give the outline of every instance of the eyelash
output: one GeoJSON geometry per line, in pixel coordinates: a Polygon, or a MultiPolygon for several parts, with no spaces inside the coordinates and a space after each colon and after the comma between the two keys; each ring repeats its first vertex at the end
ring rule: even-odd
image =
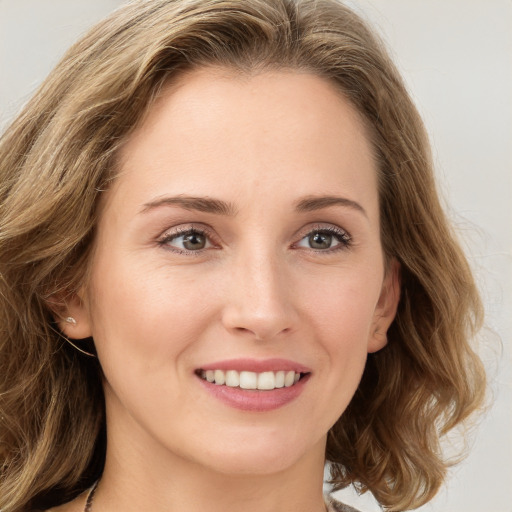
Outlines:
{"type": "Polygon", "coordinates": [[[324,250],[309,248],[309,250],[318,254],[327,255],[340,251],[349,249],[352,244],[352,236],[345,230],[335,226],[326,226],[318,225],[310,228],[308,230],[294,246],[295,246],[313,233],[326,234],[334,237],[339,243],[338,245],[324,250]]]}
{"type": "MultiPolygon", "coordinates": [[[[165,233],[158,241],[158,245],[166,249],[179,254],[194,256],[199,255],[211,247],[194,250],[181,249],[169,245],[169,243],[178,238],[190,235],[197,235],[204,236],[213,248],[219,248],[219,244],[216,239],[215,235],[208,229],[202,227],[192,227],[178,228],[174,231],[165,233]]],[[[294,243],[291,247],[299,247],[298,244],[303,240],[314,233],[322,234],[332,236],[340,243],[336,246],[324,250],[311,248],[304,248],[307,250],[312,251],[317,254],[329,254],[350,248],[352,244],[352,237],[348,232],[340,228],[333,226],[313,226],[300,238],[298,242],[294,243]]]]}
{"type": "Polygon", "coordinates": [[[171,232],[166,232],[158,241],[158,245],[166,249],[179,254],[194,256],[201,254],[205,249],[193,250],[179,249],[179,248],[170,246],[169,243],[178,238],[190,235],[197,235],[204,236],[214,248],[219,245],[216,241],[216,237],[211,231],[206,228],[201,226],[202,227],[192,227],[178,228],[171,232]]]}

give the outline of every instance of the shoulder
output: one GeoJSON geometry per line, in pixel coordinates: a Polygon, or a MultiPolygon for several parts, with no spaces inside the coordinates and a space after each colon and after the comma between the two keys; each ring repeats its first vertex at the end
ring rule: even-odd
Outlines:
{"type": "Polygon", "coordinates": [[[359,512],[358,510],[354,508],[337,501],[328,496],[326,496],[325,500],[328,507],[329,512],[359,512]]]}

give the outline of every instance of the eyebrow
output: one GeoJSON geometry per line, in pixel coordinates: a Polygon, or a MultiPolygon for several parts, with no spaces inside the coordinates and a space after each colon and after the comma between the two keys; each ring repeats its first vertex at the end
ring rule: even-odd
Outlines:
{"type": "Polygon", "coordinates": [[[353,209],[361,213],[368,218],[368,216],[364,208],[357,202],[347,198],[336,196],[309,196],[299,200],[296,204],[296,210],[299,212],[310,212],[334,206],[341,206],[353,209]]]}
{"type": "Polygon", "coordinates": [[[145,204],[141,212],[141,213],[145,213],[162,206],[177,206],[189,210],[193,210],[202,212],[228,216],[232,216],[236,215],[236,209],[233,204],[217,199],[206,197],[197,197],[193,196],[179,195],[180,196],[164,197],[156,199],[145,204]]]}
{"type": "MultiPolygon", "coordinates": [[[[145,213],[162,206],[177,206],[188,210],[192,210],[226,216],[234,216],[238,213],[236,207],[231,203],[218,199],[206,197],[199,197],[193,196],[179,195],[177,196],[169,196],[156,199],[145,204],[141,213],[145,213]]],[[[365,209],[358,203],[347,198],[336,196],[308,196],[295,203],[295,210],[301,213],[314,211],[334,206],[341,206],[353,209],[361,213],[367,217],[365,209]]]]}

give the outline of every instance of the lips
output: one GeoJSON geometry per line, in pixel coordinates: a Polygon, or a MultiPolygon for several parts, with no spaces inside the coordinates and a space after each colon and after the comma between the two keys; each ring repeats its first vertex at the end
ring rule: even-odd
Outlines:
{"type": "Polygon", "coordinates": [[[245,359],[238,359],[209,364],[194,371],[206,390],[221,401],[234,408],[251,411],[265,411],[275,409],[291,402],[300,395],[311,374],[308,368],[292,361],[281,359],[253,360],[245,359]]]}

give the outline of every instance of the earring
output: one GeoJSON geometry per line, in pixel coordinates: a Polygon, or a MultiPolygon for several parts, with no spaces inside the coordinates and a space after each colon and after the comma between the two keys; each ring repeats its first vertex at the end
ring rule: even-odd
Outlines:
{"type": "MultiPolygon", "coordinates": [[[[70,345],[75,349],[84,354],[90,357],[96,358],[96,355],[86,351],[81,348],[71,341],[68,337],[64,336],[60,336],[70,345]]],[[[75,326],[77,325],[77,320],[70,316],[66,318],[65,317],[65,322],[70,325],[75,326]]]]}
{"type": "Polygon", "coordinates": [[[86,351],[82,349],[75,344],[68,338],[64,336],[63,335],[64,340],[75,349],[83,354],[93,358],[94,358],[98,357],[94,354],[86,351]]]}

